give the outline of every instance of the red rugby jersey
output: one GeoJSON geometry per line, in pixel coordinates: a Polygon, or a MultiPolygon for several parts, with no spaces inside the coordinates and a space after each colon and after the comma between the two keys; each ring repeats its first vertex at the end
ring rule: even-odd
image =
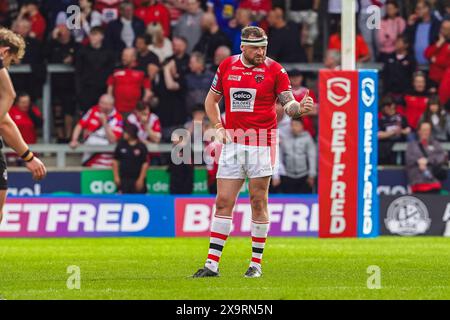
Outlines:
{"type": "MultiPolygon", "coordinates": [[[[267,139],[267,145],[271,145],[271,140],[277,137],[272,137],[271,130],[277,129],[277,122],[275,101],[281,92],[291,90],[290,81],[285,69],[281,65],[270,58],[266,58],[265,62],[257,66],[245,66],[241,60],[240,55],[234,55],[224,60],[220,65],[214,78],[211,88],[212,91],[225,97],[226,121],[225,128],[234,130],[241,129],[243,130],[254,129],[259,133],[263,133],[259,130],[267,130],[268,134],[267,139]]],[[[246,139],[244,144],[254,144],[252,140],[246,139]]]]}

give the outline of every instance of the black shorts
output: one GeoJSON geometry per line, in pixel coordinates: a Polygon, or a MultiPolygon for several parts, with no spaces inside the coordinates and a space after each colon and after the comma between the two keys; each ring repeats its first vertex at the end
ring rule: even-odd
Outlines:
{"type": "Polygon", "coordinates": [[[7,185],[7,169],[5,157],[2,151],[0,149],[0,190],[7,190],[8,186],[7,185]]]}

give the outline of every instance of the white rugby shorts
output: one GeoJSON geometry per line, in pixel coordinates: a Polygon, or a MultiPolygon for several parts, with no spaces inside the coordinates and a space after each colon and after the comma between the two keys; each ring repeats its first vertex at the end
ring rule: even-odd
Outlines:
{"type": "Polygon", "coordinates": [[[226,179],[238,179],[255,178],[271,176],[273,175],[274,168],[277,162],[277,155],[278,149],[277,145],[273,146],[255,146],[240,144],[232,142],[223,145],[218,163],[218,170],[216,176],[217,178],[226,179]]]}

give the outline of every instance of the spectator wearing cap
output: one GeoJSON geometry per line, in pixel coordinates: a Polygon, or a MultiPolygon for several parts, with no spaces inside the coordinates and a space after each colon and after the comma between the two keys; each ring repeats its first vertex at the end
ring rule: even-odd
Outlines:
{"type": "Polygon", "coordinates": [[[109,23],[106,30],[105,39],[105,45],[112,51],[120,54],[124,48],[129,48],[133,47],[136,36],[140,35],[145,33],[145,25],[143,21],[133,16],[134,8],[133,3],[127,2],[120,3],[120,17],[117,19],[109,23]]]}
{"type": "Polygon", "coordinates": [[[267,55],[278,62],[292,62],[290,63],[299,62],[306,62],[306,57],[305,52],[300,42],[299,29],[293,22],[286,22],[284,15],[284,11],[281,7],[276,7],[269,12],[267,19],[269,26],[267,55]]]}
{"type": "Polygon", "coordinates": [[[145,102],[149,101],[152,95],[150,82],[145,72],[137,68],[137,54],[135,48],[127,48],[123,50],[122,57],[122,66],[114,71],[109,77],[107,81],[108,88],[107,93],[115,97],[117,111],[124,114],[125,116],[133,111],[138,103],[141,99],[145,102]],[[142,98],[142,92],[144,92],[144,96],[142,98]]]}
{"type": "Polygon", "coordinates": [[[393,145],[397,142],[406,141],[406,137],[411,133],[411,129],[409,126],[405,117],[397,112],[397,106],[391,97],[387,96],[382,99],[380,114],[378,124],[378,143],[379,149],[378,156],[379,154],[378,162],[379,164],[388,165],[392,165],[396,164],[396,159],[395,154],[392,150],[393,145]]]}
{"type": "Polygon", "coordinates": [[[148,153],[146,145],[139,140],[138,135],[138,128],[133,124],[127,123],[124,128],[123,138],[118,143],[114,151],[113,170],[114,180],[119,194],[143,194],[147,193],[146,178],[148,168],[147,155],[148,153]]]}
{"type": "Polygon", "coordinates": [[[89,43],[85,46],[81,46],[75,58],[75,71],[76,95],[81,113],[85,113],[91,106],[96,104],[100,96],[106,91],[107,87],[106,83],[109,75],[113,72],[115,57],[113,52],[103,46],[104,32],[102,28],[98,27],[93,27],[89,34],[89,43]]]}
{"type": "Polygon", "coordinates": [[[40,41],[43,41],[46,29],[46,20],[41,14],[39,10],[38,4],[36,0],[27,0],[23,2],[23,3],[18,16],[17,20],[21,20],[24,19],[30,21],[31,25],[31,30],[29,34],[30,38],[35,38],[40,41]]]}
{"type": "Polygon", "coordinates": [[[201,21],[201,25],[203,32],[201,37],[195,46],[194,51],[202,53],[205,57],[207,63],[212,63],[216,49],[221,46],[231,47],[231,43],[228,37],[219,27],[217,23],[215,15],[212,13],[207,12],[202,16],[201,21]]]}

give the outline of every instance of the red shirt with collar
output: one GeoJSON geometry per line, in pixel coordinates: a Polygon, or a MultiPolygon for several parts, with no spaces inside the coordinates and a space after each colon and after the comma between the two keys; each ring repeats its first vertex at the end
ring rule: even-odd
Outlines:
{"type": "MultiPolygon", "coordinates": [[[[79,124],[82,128],[86,130],[89,134],[96,131],[102,127],[102,124],[99,116],[101,115],[100,107],[97,105],[89,109],[84,116],[80,119],[79,124]]],[[[108,121],[116,138],[119,139],[121,138],[123,131],[123,119],[121,114],[114,110],[108,117],[108,121]]]]}
{"type": "Polygon", "coordinates": [[[144,71],[131,68],[124,68],[120,69],[116,69],[113,74],[108,77],[107,84],[109,86],[113,86],[113,94],[115,98],[115,105],[118,112],[131,112],[135,109],[137,102],[142,98],[142,90],[151,88],[150,82],[144,71]]]}
{"type": "Polygon", "coordinates": [[[435,59],[435,61],[430,63],[429,78],[435,82],[439,83],[442,80],[447,68],[450,68],[450,43],[445,43],[440,47],[438,47],[434,44],[428,47],[425,52],[425,56],[428,60],[435,59]]]}

